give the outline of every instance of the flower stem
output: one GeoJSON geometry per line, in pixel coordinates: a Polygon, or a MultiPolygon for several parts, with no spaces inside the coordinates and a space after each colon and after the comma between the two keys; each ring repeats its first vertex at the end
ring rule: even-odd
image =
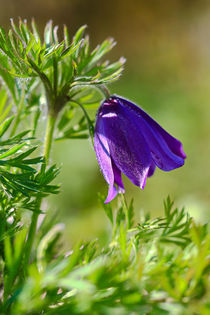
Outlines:
{"type": "Polygon", "coordinates": [[[105,97],[106,99],[110,98],[110,93],[108,89],[105,85],[101,85],[97,86],[97,87],[105,97]]]}
{"type": "Polygon", "coordinates": [[[77,102],[77,101],[72,99],[71,102],[73,102],[79,106],[82,110],[87,121],[87,122],[89,133],[93,147],[94,147],[94,139],[93,141],[94,133],[94,127],[92,122],[86,110],[81,103],[77,102]]]}
{"type": "MultiPolygon", "coordinates": [[[[27,270],[27,267],[30,257],[33,244],[35,236],[40,207],[41,207],[42,197],[37,197],[36,204],[36,208],[37,212],[33,212],[33,213],[30,226],[28,235],[25,247],[25,251],[24,266],[27,270]]],[[[45,133],[44,150],[45,165],[47,165],[49,160],[51,147],[52,145],[54,128],[55,128],[56,119],[56,115],[49,112],[48,117],[46,131],[45,133]]]]}
{"type": "Polygon", "coordinates": [[[53,140],[53,134],[55,126],[57,116],[53,113],[49,113],[48,116],[47,126],[46,130],[44,146],[44,156],[46,165],[48,164],[50,155],[51,148],[53,140]]]}
{"type": "Polygon", "coordinates": [[[124,194],[122,192],[121,195],[123,207],[125,211],[126,218],[127,224],[127,228],[130,229],[131,227],[130,217],[129,212],[129,207],[128,207],[126,199],[124,194]]]}

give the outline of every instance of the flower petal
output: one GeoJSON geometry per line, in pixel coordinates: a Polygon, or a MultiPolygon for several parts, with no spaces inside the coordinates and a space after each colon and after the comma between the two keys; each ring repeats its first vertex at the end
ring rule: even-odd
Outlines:
{"type": "Polygon", "coordinates": [[[106,204],[115,198],[117,194],[117,190],[115,186],[114,185],[114,172],[112,167],[112,163],[111,159],[108,145],[106,137],[104,136],[103,127],[103,123],[100,118],[97,121],[95,129],[94,140],[94,145],[97,159],[101,170],[103,174],[105,179],[109,185],[109,189],[107,198],[105,202],[106,204]]]}
{"type": "Polygon", "coordinates": [[[176,139],[169,134],[156,122],[147,114],[139,107],[128,101],[117,97],[112,97],[121,103],[121,106],[127,108],[130,112],[133,117],[133,124],[135,124],[138,129],[140,128],[143,135],[150,149],[152,155],[152,159],[159,168],[165,171],[169,171],[182,166],[184,164],[184,160],[186,156],[183,150],[181,142],[176,139]]]}
{"type": "Polygon", "coordinates": [[[127,110],[121,106],[116,102],[112,104],[112,103],[108,101],[101,106],[100,111],[101,118],[103,121],[104,131],[103,129],[104,135],[107,141],[111,156],[118,169],[122,172],[136,185],[143,189],[146,183],[146,180],[150,166],[152,161],[150,152],[147,144],[142,134],[140,129],[136,129],[132,124],[132,116],[129,110],[127,110]]]}
{"type": "Polygon", "coordinates": [[[109,188],[107,197],[104,203],[106,204],[107,203],[111,202],[116,196],[118,192],[117,191],[116,187],[113,185],[109,185],[109,188]]]}
{"type": "Polygon", "coordinates": [[[112,165],[114,177],[114,183],[117,184],[119,193],[125,193],[124,185],[122,181],[121,175],[121,171],[119,169],[116,165],[114,161],[113,160],[112,158],[112,165]]]}
{"type": "Polygon", "coordinates": [[[154,174],[156,167],[155,163],[153,162],[152,162],[149,169],[148,176],[149,177],[150,177],[154,174]]]}

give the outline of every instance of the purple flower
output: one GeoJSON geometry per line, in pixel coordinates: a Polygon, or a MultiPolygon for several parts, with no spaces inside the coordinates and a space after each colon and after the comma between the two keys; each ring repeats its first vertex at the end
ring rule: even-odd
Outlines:
{"type": "Polygon", "coordinates": [[[118,192],[125,192],[121,176],[122,172],[130,179],[132,183],[144,189],[147,177],[152,176],[155,170],[156,166],[165,171],[169,171],[182,166],[186,157],[181,142],[174,138],[168,133],[156,122],[140,108],[129,101],[116,96],[113,96],[103,102],[98,111],[95,129],[94,140],[94,145],[98,162],[105,179],[109,185],[108,195],[105,203],[109,202],[115,198],[118,192]]]}

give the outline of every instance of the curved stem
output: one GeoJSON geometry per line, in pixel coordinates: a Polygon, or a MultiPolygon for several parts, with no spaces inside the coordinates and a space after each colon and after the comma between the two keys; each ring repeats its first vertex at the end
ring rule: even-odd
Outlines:
{"type": "MultiPolygon", "coordinates": [[[[104,95],[106,99],[110,98],[111,95],[108,88],[103,84],[97,84],[99,85],[95,85],[95,89],[96,88],[104,95]]],[[[85,82],[83,82],[77,83],[79,82],[74,82],[71,86],[71,88],[78,88],[78,86],[90,86],[90,82],[89,84],[85,82]]]]}
{"type": "Polygon", "coordinates": [[[102,93],[105,97],[106,99],[110,98],[111,95],[108,89],[105,85],[100,85],[96,87],[102,92],[102,93]]]}
{"type": "MultiPolygon", "coordinates": [[[[37,222],[39,214],[40,206],[41,208],[42,197],[38,197],[36,201],[36,208],[37,212],[33,212],[32,218],[26,243],[25,247],[25,251],[24,266],[27,270],[27,266],[29,261],[32,248],[35,236],[37,226],[37,222]]],[[[56,120],[56,115],[49,112],[48,117],[46,130],[45,135],[44,147],[45,167],[48,163],[53,139],[53,134],[55,126],[56,120]]]]}
{"type": "Polygon", "coordinates": [[[94,127],[90,118],[86,110],[83,106],[82,104],[77,101],[72,99],[71,102],[72,102],[78,105],[82,110],[87,121],[89,132],[91,139],[93,147],[94,145],[93,139],[94,133],[94,127]]]}

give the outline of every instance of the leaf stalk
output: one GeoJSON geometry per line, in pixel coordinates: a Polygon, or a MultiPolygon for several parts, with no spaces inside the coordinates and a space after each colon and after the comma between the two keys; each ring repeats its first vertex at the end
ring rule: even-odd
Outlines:
{"type": "MultiPolygon", "coordinates": [[[[56,114],[51,111],[51,112],[48,113],[47,125],[45,133],[44,150],[45,166],[47,166],[49,161],[51,148],[52,147],[54,128],[55,130],[56,118],[57,118],[56,114]]],[[[25,247],[25,253],[24,266],[23,270],[27,270],[27,266],[29,262],[33,244],[36,232],[39,213],[38,211],[34,212],[33,213],[30,226],[28,235],[25,247]]],[[[37,200],[36,205],[36,209],[39,210],[41,206],[42,198],[43,197],[38,197],[37,200]]]]}

